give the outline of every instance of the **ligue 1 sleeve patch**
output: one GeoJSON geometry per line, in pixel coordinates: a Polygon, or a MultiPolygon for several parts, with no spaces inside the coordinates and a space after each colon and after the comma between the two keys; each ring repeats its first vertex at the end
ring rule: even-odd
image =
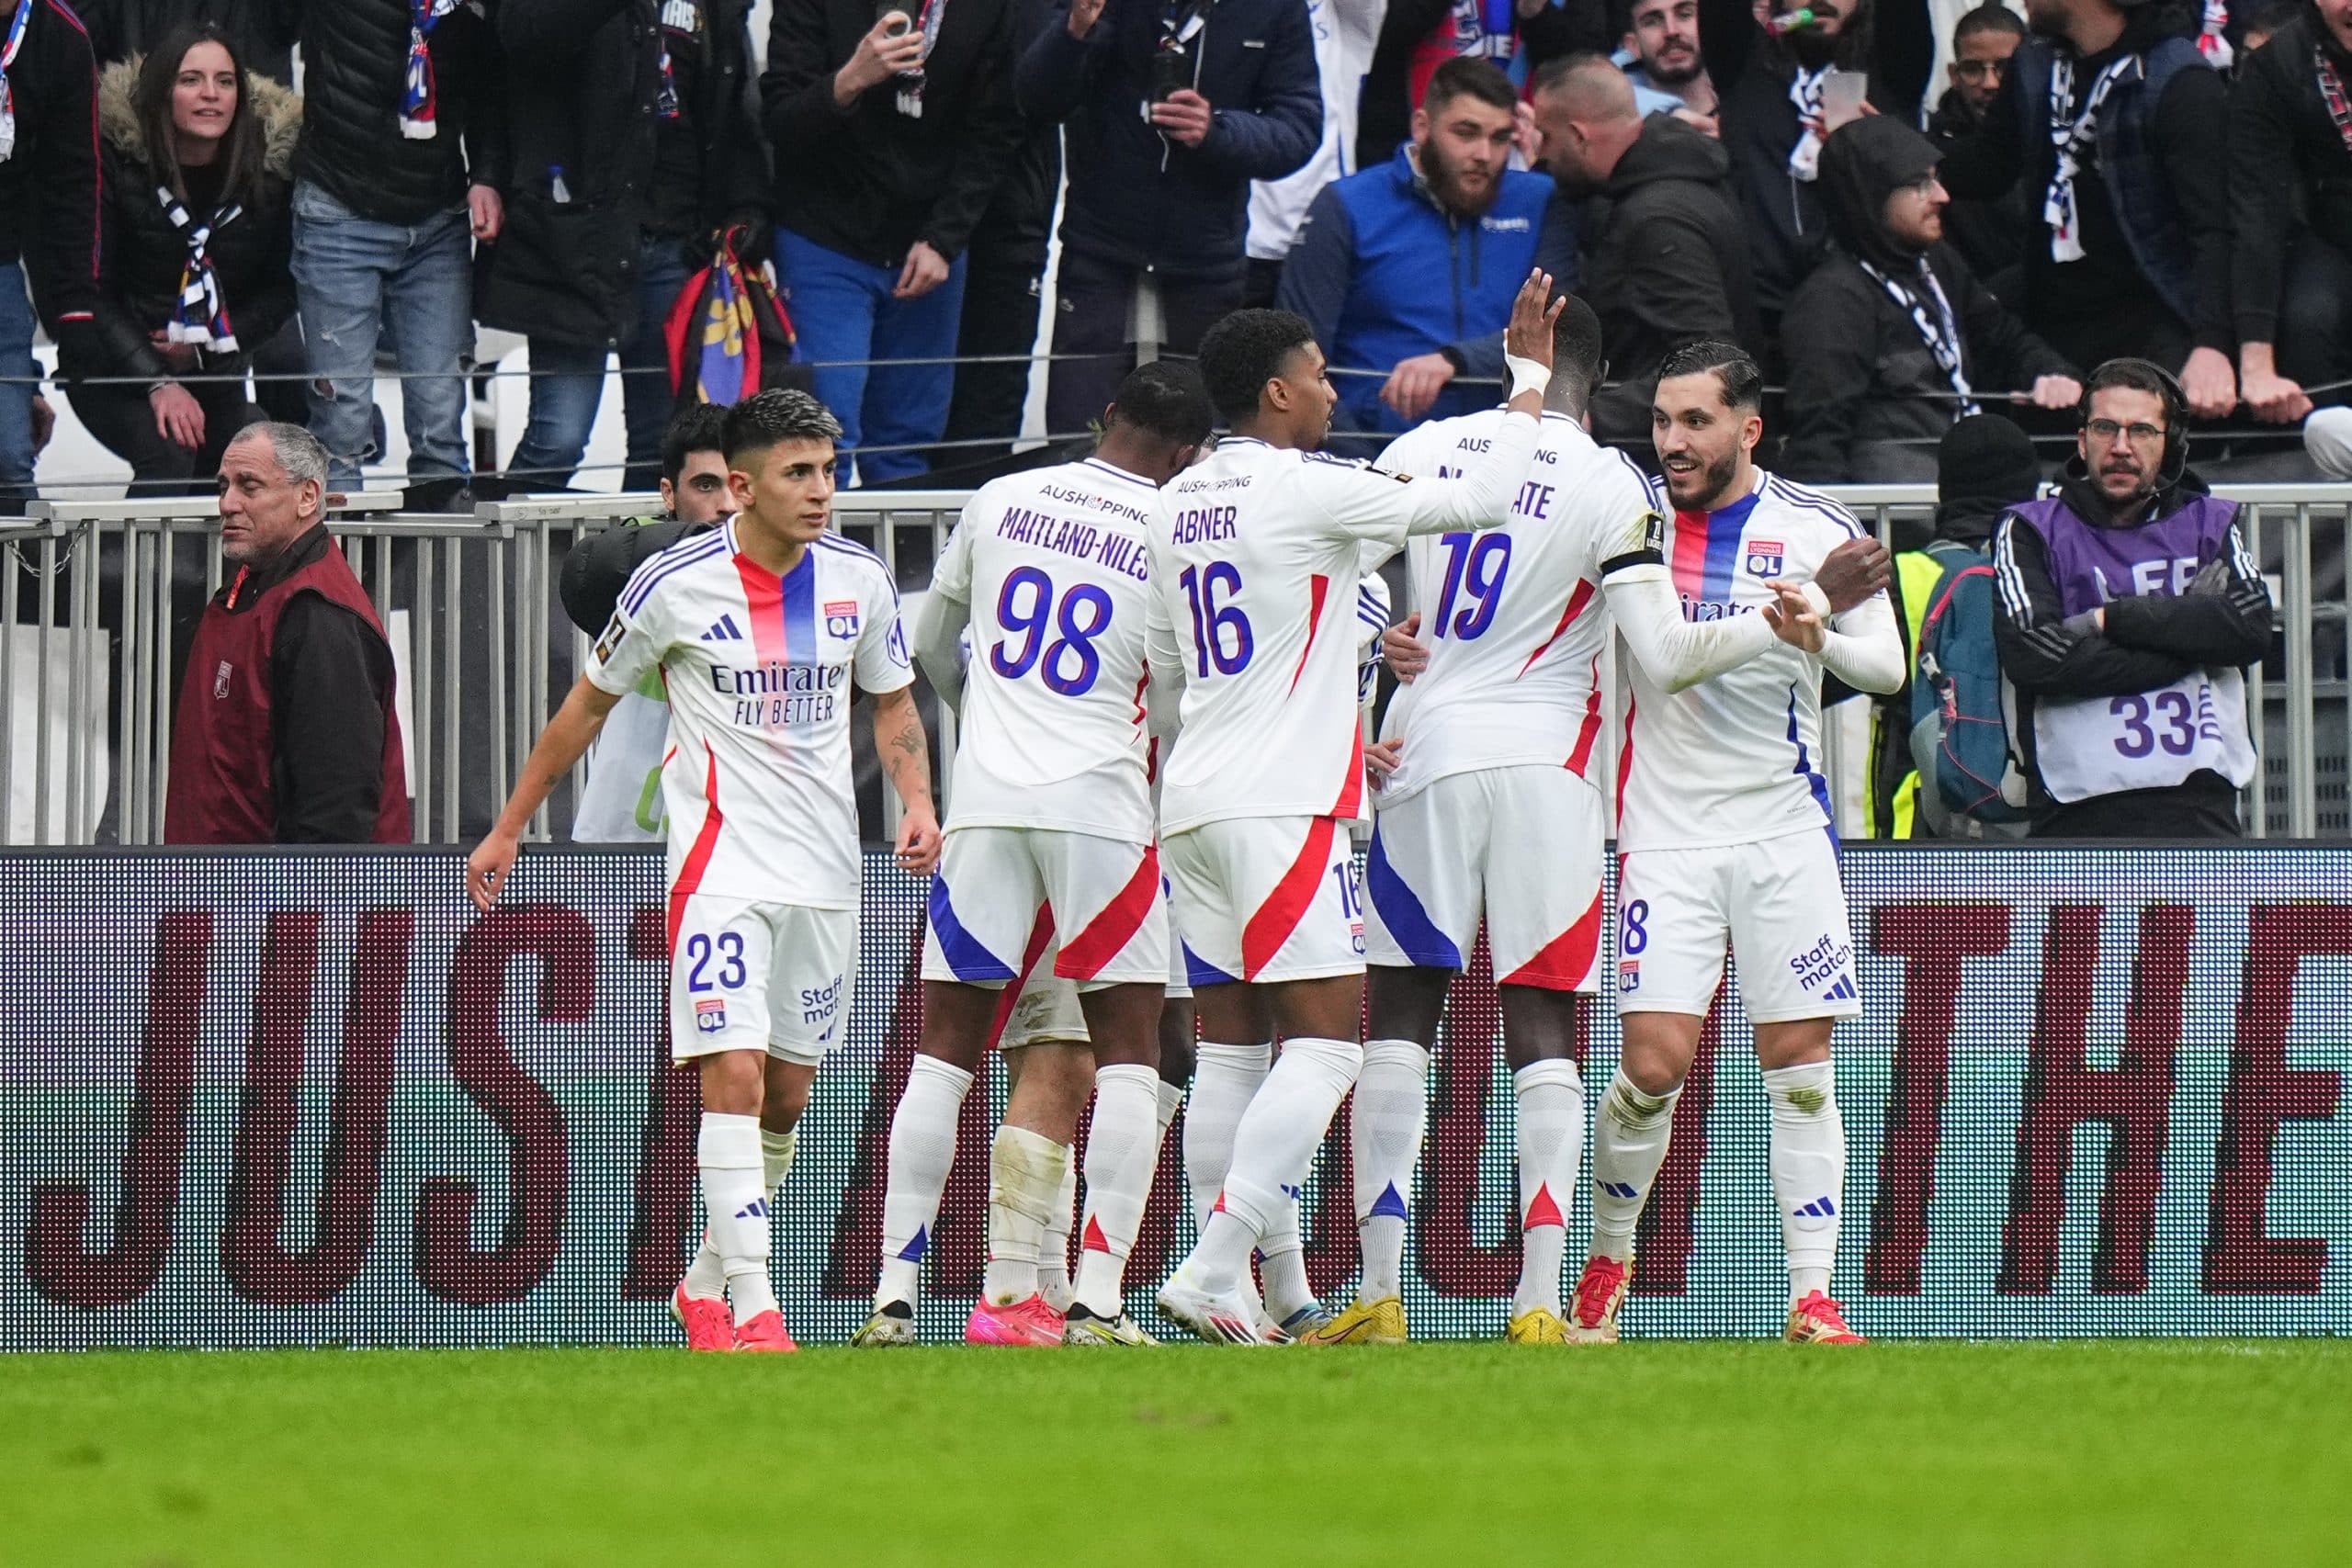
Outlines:
{"type": "Polygon", "coordinates": [[[1643,523],[1645,542],[1644,548],[1663,553],[1665,539],[1666,518],[1662,513],[1654,508],[1644,513],[1643,523]]]}
{"type": "Polygon", "coordinates": [[[628,627],[619,612],[616,612],[594,647],[594,656],[600,664],[609,664],[627,636],[628,627]]]}

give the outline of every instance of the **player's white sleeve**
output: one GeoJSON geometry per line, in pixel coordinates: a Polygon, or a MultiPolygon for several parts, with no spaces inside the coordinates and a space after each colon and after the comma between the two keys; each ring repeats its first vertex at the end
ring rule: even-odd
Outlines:
{"type": "Polygon", "coordinates": [[[1540,421],[1522,413],[1510,412],[1497,424],[1488,451],[1457,478],[1392,475],[1373,466],[1313,459],[1301,466],[1309,493],[1334,522],[1365,538],[1383,539],[1400,547],[1405,536],[1487,529],[1505,524],[1526,477],[1540,432],[1540,421]]]}
{"type": "Polygon", "coordinates": [[[963,662],[959,642],[971,619],[969,604],[953,596],[935,581],[933,589],[922,597],[912,613],[912,651],[917,664],[948,708],[960,714],[963,682],[963,662]]]}
{"type": "Polygon", "coordinates": [[[1390,596],[1385,581],[1374,571],[1368,571],[1359,583],[1357,617],[1360,705],[1368,713],[1377,694],[1377,671],[1382,654],[1382,637],[1390,618],[1390,596]]]}
{"type": "Polygon", "coordinates": [[[1819,657],[1826,670],[1856,691],[1887,695],[1900,689],[1905,674],[1903,646],[1888,594],[1883,589],[1854,607],[1836,615],[1826,633],[1824,648],[1819,657]]]}
{"type": "Polygon", "coordinates": [[[1754,614],[1694,624],[1686,620],[1663,558],[1664,518],[1647,507],[1629,507],[1626,523],[1600,546],[1598,566],[1610,614],[1648,676],[1670,692],[1678,692],[1736,668],[1770,649],[1778,639],[1761,615],[1754,614]]]}
{"type": "Polygon", "coordinates": [[[669,645],[663,632],[668,617],[662,613],[666,598],[656,586],[633,598],[632,592],[661,557],[657,556],[639,567],[623,590],[610,621],[594,644],[584,674],[596,688],[617,698],[637,688],[659,664],[669,645]],[[634,615],[625,606],[636,603],[634,615]]]}
{"type": "Polygon", "coordinates": [[[1146,702],[1148,732],[1158,737],[1172,736],[1178,730],[1180,707],[1184,682],[1182,651],[1164,601],[1156,591],[1151,597],[1146,621],[1148,682],[1146,702]]]}
{"type": "Polygon", "coordinates": [[[913,683],[914,673],[900,620],[897,592],[877,560],[870,569],[868,587],[863,597],[860,635],[854,656],[854,681],[857,687],[877,696],[902,689],[913,683]]]}

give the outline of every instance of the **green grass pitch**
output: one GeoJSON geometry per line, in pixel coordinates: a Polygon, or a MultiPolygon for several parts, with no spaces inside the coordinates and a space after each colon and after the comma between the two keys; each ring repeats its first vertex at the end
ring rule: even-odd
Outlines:
{"type": "Polygon", "coordinates": [[[1854,1350],[1716,1343],[1534,1350],[1489,1344],[1252,1352],[1185,1346],[1134,1354],[944,1348],[721,1358],[656,1349],[447,1352],[121,1353],[18,1357],[0,1364],[0,1562],[32,1564],[667,1563],[1262,1564],[1675,1563],[2346,1563],[2352,1553],[2352,1347],[2332,1342],[1883,1344],[1854,1350]]]}

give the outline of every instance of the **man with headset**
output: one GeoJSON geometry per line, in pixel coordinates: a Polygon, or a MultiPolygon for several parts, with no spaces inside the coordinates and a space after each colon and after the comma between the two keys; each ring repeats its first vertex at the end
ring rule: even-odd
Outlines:
{"type": "Polygon", "coordinates": [[[2012,506],[1997,525],[1995,563],[2000,608],[1994,637],[2004,673],[2015,694],[2009,731],[2031,782],[2034,837],[2211,838],[2238,836],[2237,796],[2256,771],[2243,666],[2261,660],[2271,640],[2271,600],[2237,526],[2235,503],[2216,499],[2187,467],[2186,396],[2174,378],[2149,361],[2122,357],[2101,364],[2086,381],[2076,447],[2055,497],[2012,506]]]}

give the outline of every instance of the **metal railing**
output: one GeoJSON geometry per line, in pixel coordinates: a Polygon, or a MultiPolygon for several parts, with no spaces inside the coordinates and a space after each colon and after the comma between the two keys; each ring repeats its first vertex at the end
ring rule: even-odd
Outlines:
{"type": "MultiPolygon", "coordinates": [[[[168,783],[174,684],[196,616],[222,577],[210,501],[182,499],[38,504],[23,524],[0,527],[0,773],[9,798],[0,842],[160,842],[168,783]]],[[[589,641],[565,617],[555,591],[563,556],[585,536],[659,509],[653,495],[569,495],[483,502],[470,517],[399,513],[397,494],[353,494],[332,508],[335,536],[385,624],[398,664],[416,840],[459,842],[487,825],[538,731],[586,661],[589,641]]],[[[2344,574],[2352,485],[2217,486],[2243,506],[2248,545],[2269,574],[2284,638],[2277,682],[2256,671],[2249,683],[2261,766],[2245,817],[2254,835],[2352,837],[2346,786],[2352,708],[2345,641],[2352,613],[2344,574]]],[[[881,556],[903,592],[921,590],[968,491],[847,491],[836,501],[836,526],[881,556]]],[[[1934,510],[1931,485],[1827,487],[1882,535],[1934,510]]],[[[581,781],[578,773],[530,824],[534,838],[568,837],[581,781]]],[[[895,830],[897,802],[868,764],[860,768],[866,821],[895,830]]],[[[944,781],[953,764],[953,715],[934,714],[933,747],[944,781]]],[[[1860,764],[1833,733],[1825,733],[1825,772],[1836,779],[1860,764]]]]}

